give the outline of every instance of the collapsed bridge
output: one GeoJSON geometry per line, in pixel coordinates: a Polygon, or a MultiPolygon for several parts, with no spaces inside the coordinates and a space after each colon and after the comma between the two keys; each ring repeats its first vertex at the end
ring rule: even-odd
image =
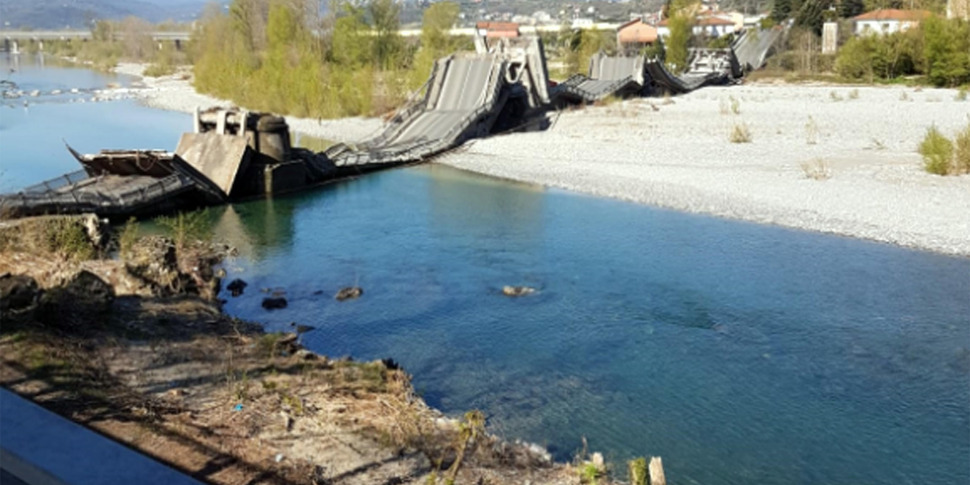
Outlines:
{"type": "Polygon", "coordinates": [[[476,36],[476,53],[458,53],[437,60],[428,81],[376,136],[355,144],[338,144],[321,153],[291,146],[289,129],[282,117],[233,109],[215,109],[195,113],[193,132],[183,135],[174,153],[145,150],[107,150],[90,156],[71,151],[83,169],[10,194],[0,195],[0,218],[47,214],[92,212],[104,217],[146,216],[176,209],[223,203],[268,194],[281,193],[393,166],[424,161],[472,139],[519,126],[550,109],[569,104],[595,102],[610,96],[636,96],[685,93],[705,86],[734,83],[748,69],[762,65],[778,33],[739,38],[743,61],[736,56],[735,49],[691,49],[688,69],[678,77],[654,58],[594,55],[587,75],[577,75],[556,86],[549,80],[544,49],[539,37],[488,39],[476,36]]]}

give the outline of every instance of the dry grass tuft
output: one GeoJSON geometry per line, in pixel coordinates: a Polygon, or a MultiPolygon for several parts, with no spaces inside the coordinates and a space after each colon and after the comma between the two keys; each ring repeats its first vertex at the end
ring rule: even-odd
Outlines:
{"type": "Polygon", "coordinates": [[[831,169],[824,160],[820,158],[816,158],[811,161],[802,163],[801,166],[803,172],[806,178],[819,181],[824,180],[828,180],[832,175],[831,169]]]}
{"type": "Polygon", "coordinates": [[[749,126],[743,121],[735,124],[730,134],[729,139],[730,143],[750,143],[752,140],[752,135],[749,126]]]}

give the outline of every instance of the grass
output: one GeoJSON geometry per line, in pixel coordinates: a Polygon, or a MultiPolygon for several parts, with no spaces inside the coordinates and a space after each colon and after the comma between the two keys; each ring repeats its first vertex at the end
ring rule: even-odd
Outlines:
{"type": "Polygon", "coordinates": [[[602,476],[602,472],[594,463],[587,463],[579,469],[580,483],[584,484],[593,485],[598,484],[598,479],[602,476]]]}
{"type": "Polygon", "coordinates": [[[843,99],[843,98],[840,94],[833,90],[834,91],[830,91],[829,96],[832,101],[836,101],[836,102],[844,100],[843,99]]]}
{"type": "Polygon", "coordinates": [[[966,101],[968,98],[968,88],[965,86],[959,89],[954,99],[957,101],[966,101]]]}
{"type": "Polygon", "coordinates": [[[648,469],[646,460],[644,457],[640,457],[628,462],[630,483],[632,485],[648,485],[647,476],[648,469]]]}
{"type": "Polygon", "coordinates": [[[806,136],[806,140],[807,144],[812,145],[817,144],[820,138],[820,131],[817,123],[812,116],[809,116],[808,121],[805,126],[806,136]]]}
{"type": "Polygon", "coordinates": [[[127,221],[118,234],[118,238],[117,241],[119,253],[123,259],[129,253],[139,238],[139,226],[136,219],[133,217],[127,221]]]}
{"type": "Polygon", "coordinates": [[[950,174],[953,167],[953,159],[954,143],[941,133],[934,125],[929,128],[923,140],[918,147],[918,151],[923,157],[924,168],[927,172],[938,175],[946,175],[950,174]]]}
{"type": "Polygon", "coordinates": [[[98,255],[98,248],[89,236],[82,217],[68,216],[48,216],[22,220],[0,232],[0,250],[38,252],[66,257],[71,260],[78,261],[93,259],[98,255]]]}
{"type": "Polygon", "coordinates": [[[900,98],[899,96],[900,101],[906,101],[910,100],[908,93],[906,91],[902,91],[900,94],[900,98]]]}
{"type": "Polygon", "coordinates": [[[801,164],[801,167],[806,178],[807,178],[819,181],[831,178],[832,174],[831,170],[823,159],[817,158],[809,162],[805,162],[801,164]]]}
{"type": "Polygon", "coordinates": [[[853,100],[858,99],[860,94],[858,89],[854,89],[849,92],[848,97],[848,98],[853,100]]]}
{"type": "Polygon", "coordinates": [[[164,228],[172,239],[178,252],[181,252],[192,244],[209,241],[212,237],[211,228],[208,222],[208,213],[206,209],[201,211],[187,212],[180,212],[174,216],[162,216],[156,219],[157,223],[164,228]]]}
{"type": "Polygon", "coordinates": [[[749,126],[743,121],[735,124],[729,137],[729,141],[732,143],[750,143],[752,140],[752,135],[749,126]]]}

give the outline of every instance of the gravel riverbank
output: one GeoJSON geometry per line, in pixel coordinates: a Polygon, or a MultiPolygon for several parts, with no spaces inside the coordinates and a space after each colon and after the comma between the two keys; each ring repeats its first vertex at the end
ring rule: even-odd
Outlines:
{"type": "Polygon", "coordinates": [[[943,177],[925,173],[916,150],[928,127],[935,125],[950,137],[970,122],[970,102],[956,100],[956,91],[899,87],[778,86],[751,85],[705,89],[669,100],[639,99],[561,113],[550,130],[477,140],[466,149],[440,158],[438,162],[483,174],[686,211],[862,238],[955,255],[970,256],[970,175],[943,177]],[[751,134],[751,143],[730,143],[730,133],[739,124],[746,124],[751,134]]]}
{"type": "MultiPolygon", "coordinates": [[[[916,148],[929,126],[935,125],[950,137],[970,122],[970,101],[958,101],[955,90],[902,87],[860,87],[759,84],[705,89],[672,99],[644,98],[559,113],[549,131],[498,136],[471,142],[465,149],[437,158],[437,162],[482,174],[697,213],[861,238],[955,255],[970,257],[970,176],[942,177],[924,173],[916,148]],[[744,124],[752,134],[750,143],[731,143],[728,138],[735,127],[744,124]]],[[[147,78],[140,95],[148,106],[190,112],[197,107],[232,104],[196,93],[187,80],[177,77],[147,78]]],[[[378,132],[382,123],[376,118],[321,120],[287,118],[293,130],[334,141],[356,141],[378,132]]],[[[117,71],[140,76],[143,66],[122,63],[117,71]]]]}

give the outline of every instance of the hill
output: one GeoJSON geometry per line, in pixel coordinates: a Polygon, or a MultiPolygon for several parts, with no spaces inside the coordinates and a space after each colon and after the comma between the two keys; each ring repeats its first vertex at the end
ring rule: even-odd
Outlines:
{"type": "Polygon", "coordinates": [[[0,0],[0,19],[3,24],[0,28],[7,29],[29,28],[34,29],[88,29],[94,19],[119,19],[131,16],[139,17],[152,22],[171,20],[178,22],[189,22],[195,19],[202,10],[207,0],[178,0],[168,3],[157,0],[0,0]]]}

